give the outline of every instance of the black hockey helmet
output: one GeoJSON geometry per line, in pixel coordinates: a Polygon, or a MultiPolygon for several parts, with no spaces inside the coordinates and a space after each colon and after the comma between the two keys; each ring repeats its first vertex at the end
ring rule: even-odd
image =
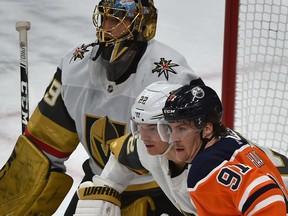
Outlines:
{"type": "Polygon", "coordinates": [[[206,123],[207,119],[207,115],[213,112],[217,114],[218,119],[215,121],[221,122],[223,110],[222,104],[216,92],[211,88],[207,86],[194,86],[186,85],[181,87],[172,93],[167,99],[165,105],[163,109],[164,119],[169,122],[177,121],[182,120],[192,120],[199,129],[206,123]]]}

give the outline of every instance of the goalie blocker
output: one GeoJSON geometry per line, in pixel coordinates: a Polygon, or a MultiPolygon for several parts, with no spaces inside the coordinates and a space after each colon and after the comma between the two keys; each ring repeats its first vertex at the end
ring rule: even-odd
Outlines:
{"type": "Polygon", "coordinates": [[[8,161],[0,171],[0,209],[1,215],[52,215],[59,206],[71,187],[73,182],[71,177],[63,173],[55,171],[50,169],[50,163],[46,156],[34,145],[29,140],[29,139],[21,134],[8,161]],[[27,155],[33,155],[33,157],[27,157],[27,155]]]}

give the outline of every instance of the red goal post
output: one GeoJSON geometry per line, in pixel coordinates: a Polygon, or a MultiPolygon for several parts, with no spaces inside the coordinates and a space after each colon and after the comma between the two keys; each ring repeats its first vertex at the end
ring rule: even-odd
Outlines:
{"type": "Polygon", "coordinates": [[[233,128],[241,133],[250,140],[260,145],[264,145],[288,155],[288,0],[226,0],[225,17],[224,45],[223,66],[222,91],[222,99],[224,110],[223,117],[223,121],[228,127],[233,128]]]}

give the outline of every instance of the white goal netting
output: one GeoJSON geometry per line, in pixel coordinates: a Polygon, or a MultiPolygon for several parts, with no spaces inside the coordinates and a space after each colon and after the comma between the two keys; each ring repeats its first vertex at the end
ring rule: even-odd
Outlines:
{"type": "Polygon", "coordinates": [[[260,145],[264,145],[287,155],[288,155],[288,0],[240,0],[238,40],[237,56],[236,91],[235,111],[234,128],[239,131],[247,138],[260,145]]]}

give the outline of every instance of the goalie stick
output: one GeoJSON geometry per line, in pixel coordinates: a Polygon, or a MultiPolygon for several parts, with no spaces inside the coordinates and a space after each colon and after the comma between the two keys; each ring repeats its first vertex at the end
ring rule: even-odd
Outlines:
{"type": "Polygon", "coordinates": [[[29,104],[28,83],[28,54],[27,49],[28,45],[27,40],[27,32],[30,28],[30,22],[26,21],[18,21],[16,24],[16,30],[19,31],[19,36],[20,56],[20,80],[21,100],[21,113],[22,133],[23,133],[25,129],[29,119],[29,104]]]}

